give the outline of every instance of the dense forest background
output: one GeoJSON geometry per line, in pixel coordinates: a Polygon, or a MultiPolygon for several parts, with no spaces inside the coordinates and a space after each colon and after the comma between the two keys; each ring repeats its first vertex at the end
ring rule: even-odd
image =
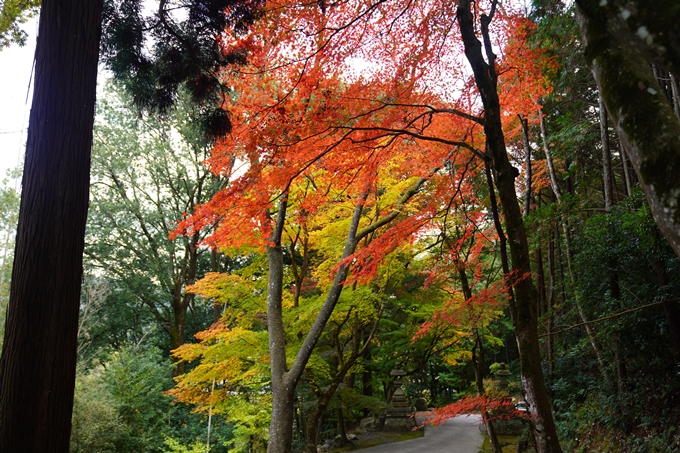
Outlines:
{"type": "MultiPolygon", "coordinates": [[[[337,28],[331,12],[352,14],[324,1],[290,10],[273,8],[219,45],[237,47],[213,80],[197,76],[193,90],[180,88],[164,106],[162,89],[144,99],[145,79],[117,75],[99,85],[78,335],[78,363],[71,438],[72,452],[265,452],[273,402],[270,335],[273,250],[280,252],[281,317],[284,365],[293,368],[331,298],[331,309],[296,383],[293,402],[293,450],[314,452],[322,440],[346,435],[364,417],[380,413],[391,397],[392,369],[404,369],[408,401],[425,398],[430,406],[445,408],[468,395],[492,391],[499,363],[507,363],[512,374],[509,395],[523,398],[514,303],[507,281],[533,280],[543,376],[563,451],[680,452],[680,260],[659,230],[623,142],[612,125],[586,59],[574,5],[538,0],[529,6],[501,5],[492,22],[503,133],[529,245],[531,275],[509,273],[505,237],[499,226],[508,210],[497,204],[493,180],[499,173],[488,161],[481,103],[459,37],[451,45],[442,10],[384,11],[363,29],[373,39],[355,55],[357,43],[348,37],[355,22],[337,28]],[[407,37],[394,43],[378,31],[392,13],[394,31],[407,37]],[[198,90],[221,94],[196,102],[198,90]],[[327,69],[334,65],[346,65],[342,76],[327,69]]],[[[0,308],[3,318],[8,302],[19,195],[6,180],[0,193],[0,239],[3,247],[0,280],[0,308]]],[[[672,72],[654,66],[654,74],[675,115],[680,117],[680,84],[672,72]]],[[[167,56],[165,72],[182,66],[167,56]]],[[[485,15],[475,3],[474,17],[485,15]]]]}

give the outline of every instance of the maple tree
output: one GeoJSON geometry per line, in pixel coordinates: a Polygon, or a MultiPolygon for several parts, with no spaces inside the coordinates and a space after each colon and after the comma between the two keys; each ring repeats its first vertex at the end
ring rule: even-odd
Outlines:
{"type": "MultiPolygon", "coordinates": [[[[292,399],[297,382],[300,378],[316,344],[341,295],[342,289],[348,275],[349,265],[347,261],[352,255],[359,241],[388,223],[400,214],[399,208],[417,193],[418,189],[425,181],[421,178],[414,183],[407,181],[407,190],[396,200],[385,197],[388,201],[384,204],[379,200],[371,200],[375,205],[375,219],[370,219],[367,225],[359,227],[365,203],[369,202],[368,194],[361,196],[358,203],[350,198],[350,202],[357,203],[353,210],[340,198],[340,210],[336,209],[334,215],[338,215],[344,211],[351,214],[348,235],[339,260],[335,251],[333,260],[337,263],[330,268],[325,268],[326,272],[338,266],[335,276],[328,281],[323,302],[319,308],[321,314],[312,322],[307,334],[299,346],[297,357],[291,366],[290,371],[286,371],[286,362],[285,337],[282,308],[283,290],[283,268],[281,244],[281,237],[284,226],[287,199],[283,197],[279,204],[274,242],[278,246],[267,245],[268,267],[268,295],[269,305],[267,311],[269,330],[270,352],[273,398],[273,410],[269,443],[269,449],[277,438],[272,432],[275,428],[281,431],[284,443],[286,434],[290,443],[291,424],[286,425],[285,420],[292,424],[292,413],[284,415],[283,419],[277,418],[276,409],[293,411],[292,399]],[[381,208],[385,210],[385,204],[388,210],[388,215],[380,215],[381,208]],[[389,211],[391,205],[396,202],[396,207],[389,211]],[[277,385],[286,386],[278,390],[277,385]]],[[[321,184],[324,178],[315,178],[316,184],[321,184]]],[[[397,184],[396,194],[402,193],[401,187],[397,184]]],[[[309,210],[305,210],[305,219],[309,219],[309,210]]],[[[335,196],[331,191],[330,196],[335,196]]]]}
{"type": "MultiPolygon", "coordinates": [[[[433,313],[432,318],[423,324],[416,337],[422,336],[438,323],[453,324],[466,333],[469,343],[466,359],[471,361],[474,371],[478,405],[494,452],[501,453],[501,448],[492,421],[498,408],[488,407],[497,397],[487,398],[483,382],[485,361],[485,343],[490,340],[501,341],[490,335],[488,325],[501,316],[509,297],[505,281],[498,275],[499,267],[489,256],[495,254],[491,239],[496,239],[492,231],[485,231],[491,224],[478,209],[480,202],[472,193],[466,196],[460,195],[449,203],[450,211],[440,220],[439,237],[441,247],[434,266],[429,275],[428,284],[433,285],[448,296],[444,306],[433,313]]],[[[438,423],[459,412],[462,407],[470,402],[470,396],[435,411],[434,418],[429,422],[438,423]]]]}
{"type": "MultiPolygon", "coordinates": [[[[494,159],[506,220],[517,204],[514,192],[514,171],[510,169],[503,141],[503,122],[496,96],[496,110],[490,113],[487,97],[495,92],[498,74],[503,74],[508,96],[502,98],[508,109],[526,114],[545,89],[540,77],[523,82],[522,69],[529,66],[518,44],[526,34],[526,24],[515,14],[503,14],[503,26],[494,30],[507,40],[498,44],[508,49],[507,70],[493,71],[494,81],[480,87],[485,108],[483,120],[477,113],[479,101],[471,88],[476,80],[466,74],[458,60],[473,38],[465,28],[463,41],[451,38],[444,25],[454,20],[453,16],[428,4],[414,3],[405,9],[392,3],[351,8],[346,5],[270,5],[263,18],[246,38],[224,39],[228,48],[242,46],[250,52],[249,66],[223,72],[224,84],[233,88],[233,96],[224,99],[233,115],[235,127],[231,135],[217,143],[209,163],[215,173],[230,171],[234,162],[242,164],[245,172],[233,181],[231,187],[197,209],[194,215],[181,224],[181,230],[189,232],[219,224],[209,242],[217,246],[252,241],[265,245],[269,257],[270,345],[281,348],[284,336],[280,328],[281,267],[281,243],[289,204],[306,214],[323,202],[317,187],[324,187],[315,171],[323,169],[336,187],[346,187],[347,195],[355,200],[355,217],[336,276],[338,294],[347,274],[350,256],[362,273],[372,273],[383,255],[422,229],[441,206],[432,201],[354,254],[361,211],[370,205],[375,170],[390,156],[401,166],[391,169],[394,173],[418,157],[418,166],[409,166],[407,175],[422,178],[409,197],[428,179],[437,187],[441,164],[459,165],[475,156],[488,159],[479,149],[484,141],[480,134],[484,128],[490,154],[494,159]],[[316,193],[305,198],[313,205],[308,207],[290,189],[294,181],[309,177],[316,193]],[[360,58],[370,67],[365,74],[352,74],[349,59],[360,58]],[[379,32],[380,27],[390,27],[389,39],[379,32]],[[272,209],[272,201],[278,199],[278,206],[272,209]],[[444,71],[449,78],[438,77],[444,71]]],[[[291,396],[302,368],[296,362],[288,372],[281,351],[271,354],[274,398],[281,392],[291,396]]],[[[290,430],[274,420],[286,419],[275,403],[270,436],[270,451],[289,451],[288,441],[278,444],[281,433],[290,430]]],[[[513,259],[527,254],[513,247],[515,243],[527,245],[522,223],[515,218],[508,230],[513,259]]],[[[532,307],[530,279],[514,279],[513,286],[522,288],[519,307],[532,307]]],[[[541,384],[528,390],[542,396],[530,399],[533,411],[550,414],[541,384]]],[[[310,339],[319,335],[335,304],[333,295],[324,309],[310,339]]],[[[515,318],[528,321],[524,329],[535,332],[535,316],[529,311],[515,318]]],[[[529,275],[528,261],[512,260],[517,275],[529,275]]],[[[302,345],[300,358],[307,359],[316,340],[302,345]]],[[[540,369],[526,370],[531,382],[541,382],[540,369]]],[[[376,223],[376,229],[399,215],[396,211],[376,223]]],[[[539,349],[528,341],[523,348],[535,355],[539,349]]],[[[465,3],[457,10],[465,12],[465,3]]]]}

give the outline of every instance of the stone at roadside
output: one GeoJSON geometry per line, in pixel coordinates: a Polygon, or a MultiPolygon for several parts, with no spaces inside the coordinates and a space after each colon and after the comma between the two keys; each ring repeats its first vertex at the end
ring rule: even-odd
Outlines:
{"type": "Polygon", "coordinates": [[[372,432],[377,430],[378,428],[378,421],[376,417],[369,417],[362,419],[360,423],[360,430],[367,432],[372,432]]]}
{"type": "Polygon", "coordinates": [[[420,397],[415,400],[415,407],[416,411],[426,411],[428,410],[427,401],[425,398],[420,397]]]}
{"type": "MultiPolygon", "coordinates": [[[[512,419],[499,419],[491,420],[490,423],[493,423],[494,428],[497,435],[519,436],[523,432],[525,424],[525,420],[520,418],[516,418],[512,419]]],[[[487,432],[486,425],[482,423],[479,426],[480,431],[484,434],[488,433],[487,432]]]]}

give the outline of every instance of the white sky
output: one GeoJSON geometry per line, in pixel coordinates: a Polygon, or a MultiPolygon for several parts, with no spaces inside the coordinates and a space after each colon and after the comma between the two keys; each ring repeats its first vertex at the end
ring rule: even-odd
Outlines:
{"type": "Polygon", "coordinates": [[[15,167],[22,161],[23,157],[32,93],[27,94],[29,88],[35,45],[37,26],[37,20],[35,18],[28,21],[23,28],[29,35],[27,43],[24,47],[13,45],[0,51],[0,182],[5,178],[6,170],[15,167]]]}

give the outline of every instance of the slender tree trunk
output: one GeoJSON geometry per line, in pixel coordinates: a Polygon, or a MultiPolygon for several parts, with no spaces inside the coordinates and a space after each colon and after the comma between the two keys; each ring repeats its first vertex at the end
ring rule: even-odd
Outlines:
{"type": "MultiPolygon", "coordinates": [[[[338,367],[332,382],[323,391],[317,387],[312,387],[317,398],[317,405],[310,414],[308,421],[306,435],[306,450],[310,453],[316,453],[317,431],[318,421],[324,414],[331,399],[342,383],[349,388],[354,388],[355,374],[347,374],[361,357],[365,357],[377,329],[379,321],[382,315],[384,304],[381,308],[370,332],[363,340],[363,347],[361,339],[365,330],[359,328],[359,320],[356,312],[353,320],[351,353],[345,358],[339,342],[339,331],[343,326],[339,326],[334,336],[338,362],[338,367]]],[[[341,422],[342,412],[339,408],[338,430],[344,442],[349,443],[344,428],[344,422],[341,422]]]]}
{"type": "MultiPolygon", "coordinates": [[[[475,340],[472,353],[472,357],[475,374],[475,379],[478,395],[483,396],[485,393],[483,382],[484,349],[483,348],[482,341],[477,330],[476,329],[474,334],[475,340]]],[[[487,432],[493,453],[502,453],[502,447],[501,447],[493,424],[489,414],[486,410],[483,410],[481,415],[484,425],[486,426],[487,432]]]]}
{"type": "Polygon", "coordinates": [[[555,296],[555,291],[557,283],[556,280],[555,257],[555,245],[556,227],[551,229],[549,246],[548,247],[548,261],[549,283],[547,295],[547,303],[549,312],[548,323],[548,372],[551,377],[553,373],[555,360],[554,355],[554,337],[552,333],[554,330],[555,296]]]}
{"type": "Polygon", "coordinates": [[[340,437],[341,445],[347,445],[349,442],[347,436],[343,410],[342,408],[342,404],[339,404],[337,410],[337,432],[340,437]]]}
{"type": "Polygon", "coordinates": [[[481,14],[481,27],[489,64],[483,59],[481,42],[476,38],[474,22],[469,0],[459,0],[458,4],[457,17],[464,44],[466,56],[472,67],[476,84],[480,92],[485,111],[484,129],[487,141],[487,147],[493,163],[496,185],[503,209],[509,242],[513,274],[510,278],[514,289],[515,302],[511,308],[519,350],[523,389],[532,417],[532,428],[535,434],[538,453],[553,453],[562,451],[559,442],[543,377],[537,328],[536,303],[536,289],[531,278],[530,258],[526,233],[516,195],[514,181],[518,171],[509,163],[501,122],[501,113],[497,91],[495,66],[488,29],[493,13],[489,16],[481,14]]]}
{"type": "Polygon", "coordinates": [[[600,93],[598,92],[600,125],[601,137],[602,153],[603,171],[604,195],[605,209],[609,210],[613,204],[613,192],[610,144],[609,140],[607,112],[603,99],[600,93]]]}
{"type": "Polygon", "coordinates": [[[316,405],[308,415],[305,434],[306,438],[306,444],[305,449],[307,453],[317,453],[317,442],[319,422],[326,410],[332,396],[324,394],[318,396],[316,405]]]}
{"type": "Polygon", "coordinates": [[[551,187],[555,196],[556,196],[559,202],[561,195],[561,191],[558,184],[556,177],[556,173],[548,143],[544,116],[542,110],[539,110],[539,114],[541,135],[543,146],[544,151],[546,158],[546,162],[548,167],[548,171],[551,187]]]}
{"type": "MultiPolygon", "coordinates": [[[[479,333],[479,328],[475,328],[474,333],[474,343],[472,351],[472,359],[475,376],[475,381],[479,397],[485,394],[483,382],[484,368],[484,351],[482,339],[479,333]]],[[[495,431],[492,421],[487,411],[483,409],[482,414],[483,423],[486,427],[490,443],[492,447],[493,453],[503,453],[495,431]]],[[[472,299],[472,291],[470,287],[465,268],[460,265],[458,269],[461,280],[462,291],[466,300],[472,299]]]]}
{"type": "Polygon", "coordinates": [[[537,315],[540,317],[546,314],[548,311],[546,296],[545,280],[543,259],[542,254],[542,248],[539,244],[535,251],[537,289],[538,293],[537,308],[537,315]]]}
{"type": "Polygon", "coordinates": [[[629,165],[629,160],[627,154],[625,150],[625,147],[622,142],[620,145],[620,151],[621,155],[623,172],[625,188],[626,196],[630,196],[632,189],[632,178],[630,174],[629,165]]]}
{"type": "Polygon", "coordinates": [[[680,120],[680,93],[679,82],[677,78],[671,72],[670,77],[671,85],[673,100],[673,104],[672,102],[674,112],[676,116],[680,120]]]}
{"type": "Polygon", "coordinates": [[[531,154],[531,149],[529,141],[529,135],[528,122],[527,118],[520,116],[519,118],[522,126],[523,136],[523,146],[525,154],[525,177],[526,181],[524,206],[523,215],[528,216],[530,212],[532,193],[532,177],[531,154]]]}
{"type": "Polygon", "coordinates": [[[291,451],[292,445],[292,428],[295,386],[297,382],[287,378],[285,335],[283,320],[282,304],[283,288],[283,257],[281,241],[286,215],[287,203],[287,195],[283,194],[278,205],[278,211],[274,229],[270,243],[267,247],[266,252],[268,260],[268,290],[267,294],[268,308],[268,325],[271,375],[272,385],[272,411],[267,452],[272,453],[287,453],[291,451]]]}
{"type": "Polygon", "coordinates": [[[102,5],[102,0],[44,0],[42,4],[35,60],[35,86],[30,118],[10,297],[0,371],[0,452],[68,452],[76,365],[77,336],[85,225],[88,205],[90,163],[102,5]]]}
{"type": "MultiPolygon", "coordinates": [[[[568,222],[564,213],[559,220],[562,227],[567,263],[567,268],[572,288],[573,298],[579,315],[583,323],[598,364],[598,368],[603,379],[607,385],[611,386],[611,381],[605,367],[600,346],[592,326],[588,321],[586,314],[582,307],[576,286],[576,279],[571,262],[572,258],[571,246],[568,222]]],[[[558,205],[562,206],[562,194],[557,183],[557,179],[551,157],[551,155],[547,140],[547,136],[543,116],[541,111],[541,130],[546,158],[548,162],[548,166],[551,184],[558,205]]]]}

